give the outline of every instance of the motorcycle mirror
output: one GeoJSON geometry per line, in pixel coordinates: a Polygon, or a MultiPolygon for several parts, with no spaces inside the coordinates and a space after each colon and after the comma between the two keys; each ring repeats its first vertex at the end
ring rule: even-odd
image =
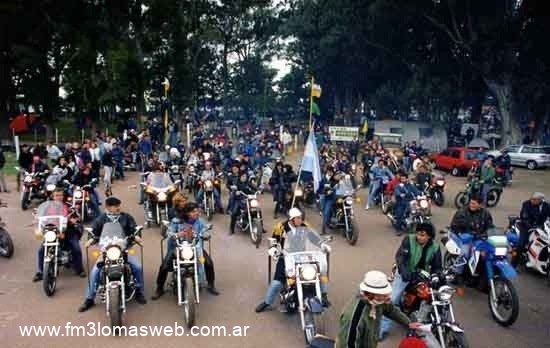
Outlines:
{"type": "Polygon", "coordinates": [[[143,229],[143,226],[140,225],[136,227],[135,235],[137,235],[141,236],[141,233],[143,229]]]}

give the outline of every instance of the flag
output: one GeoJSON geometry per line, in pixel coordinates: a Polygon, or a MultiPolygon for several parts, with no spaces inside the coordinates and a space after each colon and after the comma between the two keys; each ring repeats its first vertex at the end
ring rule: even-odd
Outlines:
{"type": "Polygon", "coordinates": [[[304,171],[312,173],[314,185],[314,190],[317,191],[321,180],[321,171],[320,167],[318,150],[313,129],[311,127],[308,137],[305,149],[304,156],[301,163],[301,171],[304,171]]]}
{"type": "Polygon", "coordinates": [[[362,131],[360,131],[364,134],[368,133],[368,122],[366,119],[363,124],[362,131]]]}
{"type": "Polygon", "coordinates": [[[320,116],[320,110],[318,105],[313,101],[312,100],[311,107],[311,113],[316,115],[320,116]]]}
{"type": "Polygon", "coordinates": [[[321,92],[322,90],[320,85],[313,83],[311,89],[311,96],[313,97],[317,97],[317,98],[321,97],[321,92]]]}

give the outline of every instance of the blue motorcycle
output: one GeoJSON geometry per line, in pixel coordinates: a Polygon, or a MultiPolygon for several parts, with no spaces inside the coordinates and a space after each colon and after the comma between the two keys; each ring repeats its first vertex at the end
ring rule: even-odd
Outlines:
{"type": "Polygon", "coordinates": [[[462,277],[466,284],[476,286],[483,290],[488,289],[488,303],[493,319],[501,326],[510,326],[516,321],[519,314],[519,301],[517,291],[511,281],[517,276],[515,269],[509,263],[507,257],[509,250],[508,238],[504,235],[492,235],[485,238],[477,238],[472,234],[468,233],[456,234],[449,230],[441,232],[447,235],[441,239],[446,249],[444,260],[444,267],[451,270],[462,277]]]}

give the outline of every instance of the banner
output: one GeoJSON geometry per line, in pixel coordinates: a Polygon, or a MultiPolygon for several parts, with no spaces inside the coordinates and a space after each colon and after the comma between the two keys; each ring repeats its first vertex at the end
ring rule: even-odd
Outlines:
{"type": "Polygon", "coordinates": [[[339,141],[350,142],[354,140],[354,138],[358,138],[359,131],[359,127],[346,127],[330,126],[329,128],[330,140],[333,141],[339,141]]]}

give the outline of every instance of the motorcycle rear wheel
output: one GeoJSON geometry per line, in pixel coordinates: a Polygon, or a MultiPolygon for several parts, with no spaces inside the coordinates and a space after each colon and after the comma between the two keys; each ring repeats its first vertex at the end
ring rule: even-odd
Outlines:
{"type": "Polygon", "coordinates": [[[46,262],[44,266],[43,283],[43,289],[46,295],[49,297],[53,296],[56,290],[56,279],[57,275],[55,273],[55,265],[51,262],[46,262]]]}
{"type": "Polygon", "coordinates": [[[0,248],[2,248],[2,250],[0,250],[0,256],[7,258],[11,258],[13,256],[14,252],[14,247],[13,242],[9,234],[4,228],[0,228],[0,248]]]}
{"type": "MultiPolygon", "coordinates": [[[[122,326],[122,317],[121,300],[122,302],[121,295],[121,289],[118,287],[110,287],[108,290],[109,302],[108,313],[110,318],[110,322],[111,328],[120,327],[122,326]]],[[[119,334],[117,329],[117,332],[114,334],[119,334]]]]}
{"type": "Polygon", "coordinates": [[[437,206],[442,207],[444,204],[444,196],[442,192],[436,190],[435,192],[434,190],[433,199],[434,202],[437,206]]]}
{"type": "Polygon", "coordinates": [[[493,299],[492,291],[489,288],[488,302],[490,310],[494,320],[500,325],[506,327],[512,325],[516,321],[519,314],[519,300],[516,289],[510,280],[502,277],[496,274],[493,280],[497,299],[493,299]],[[511,311],[509,315],[504,315],[500,313],[497,307],[498,303],[494,303],[502,301],[503,296],[507,297],[505,300],[509,301],[509,308],[511,305],[511,311]],[[501,292],[506,292],[503,294],[499,293],[501,292]]]}
{"type": "Polygon", "coordinates": [[[445,346],[449,348],[469,348],[469,344],[467,339],[464,333],[452,331],[453,330],[449,329],[445,332],[444,336],[445,342],[445,346]]]}
{"type": "Polygon", "coordinates": [[[196,309],[195,306],[195,299],[194,284],[192,278],[187,277],[183,283],[184,284],[183,293],[184,301],[187,302],[183,305],[184,319],[188,328],[192,328],[194,326],[196,309]]]}

